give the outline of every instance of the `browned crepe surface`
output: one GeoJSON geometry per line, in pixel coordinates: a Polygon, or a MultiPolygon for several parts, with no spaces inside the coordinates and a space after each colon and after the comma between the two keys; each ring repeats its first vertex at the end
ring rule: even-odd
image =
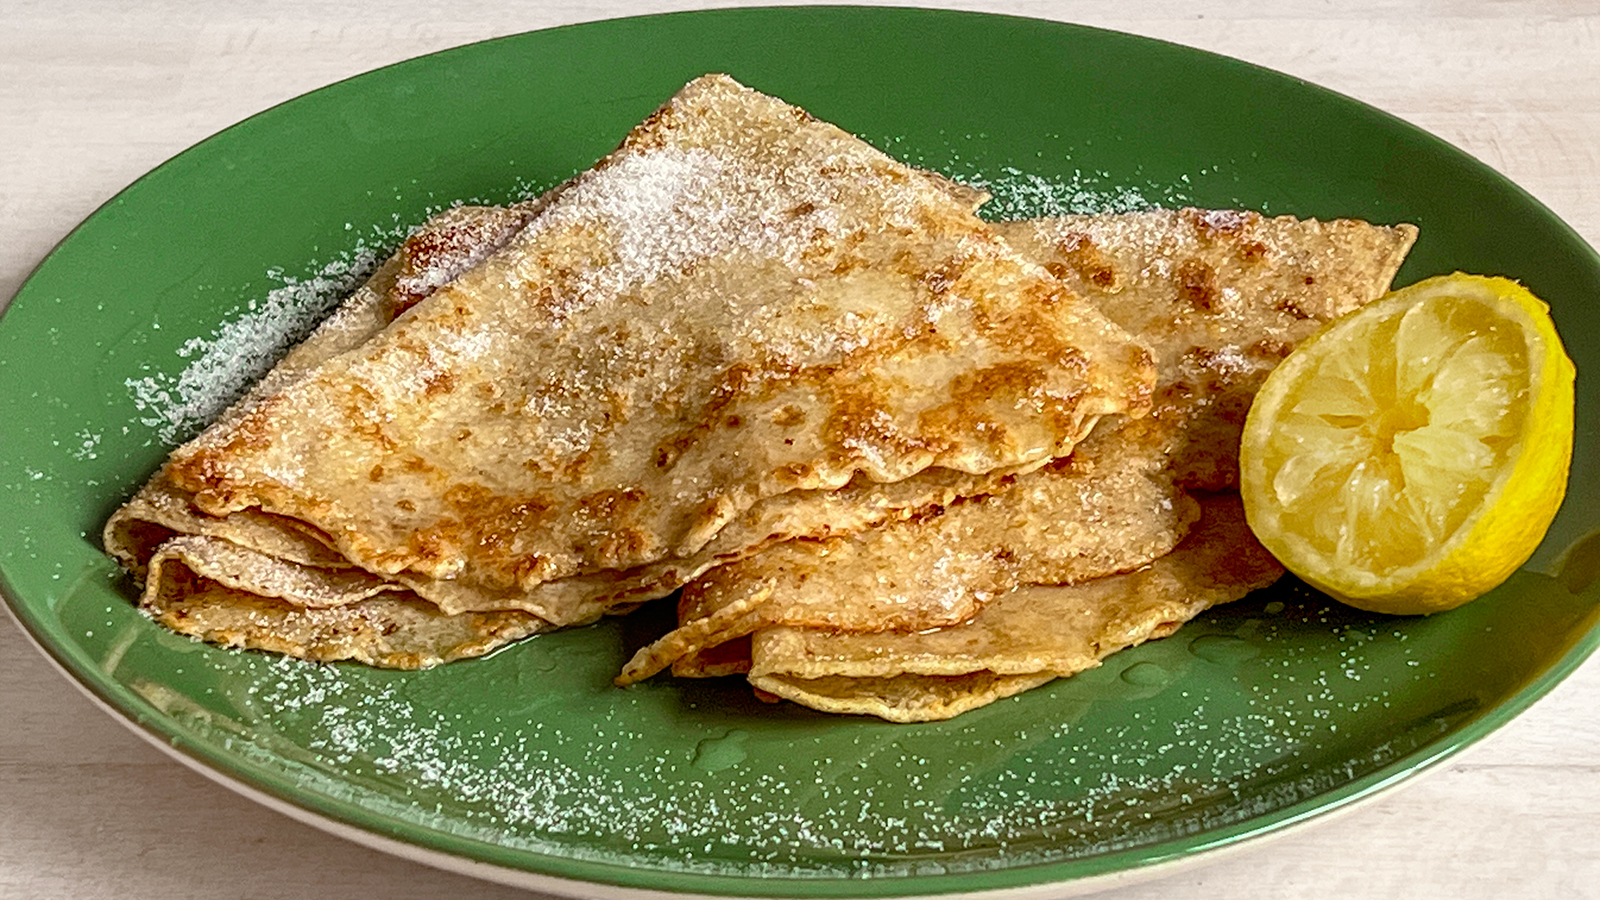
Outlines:
{"type": "Polygon", "coordinates": [[[917,517],[889,523],[853,536],[778,543],[745,560],[714,569],[686,588],[679,607],[685,626],[645,650],[629,663],[618,681],[626,684],[681,661],[674,671],[686,675],[700,674],[699,663],[688,659],[698,651],[772,625],[855,632],[911,632],[954,625],[972,618],[985,603],[1023,584],[1051,582],[1069,583],[1134,568],[1172,550],[1199,513],[1195,502],[1172,486],[1160,449],[1168,443],[1160,429],[1139,429],[1136,423],[1106,422],[1072,454],[1034,473],[1019,476],[987,496],[960,499],[917,517]]]}
{"type": "MultiPolygon", "coordinates": [[[[1014,253],[970,213],[980,194],[903,166],[831,126],[717,75],[694,81],[604,160],[506,228],[422,233],[419,256],[455,258],[461,265],[423,266],[403,253],[312,339],[217,425],[177,452],[158,476],[107,528],[107,547],[135,568],[181,566],[231,590],[276,600],[278,613],[425,599],[444,614],[519,611],[526,628],[580,623],[664,593],[706,568],[775,539],[856,530],[974,493],[1067,452],[1103,414],[1144,411],[1153,374],[1146,352],[1090,305],[1014,253]],[[157,552],[181,534],[197,539],[157,552]],[[242,558],[219,539],[256,554],[242,558]]],[[[146,596],[176,610],[181,572],[154,573],[146,596]]]]}
{"type": "Polygon", "coordinates": [[[1248,408],[1266,375],[1297,345],[1328,322],[1385,293],[1418,234],[1413,225],[1380,226],[1346,218],[1324,221],[1237,211],[1184,209],[1147,211],[1113,216],[1071,216],[997,224],[1007,242],[1083,293],[1153,350],[1160,376],[1154,406],[1167,417],[1181,417],[1172,451],[1177,481],[1193,489],[1219,491],[1237,487],[1237,450],[1248,408]]]}
{"type": "MultiPolygon", "coordinates": [[[[352,566],[302,523],[252,510],[218,518],[194,508],[188,493],[172,483],[162,471],[112,516],[105,529],[105,548],[143,580],[140,608],[175,631],[230,646],[264,649],[319,660],[352,659],[376,665],[412,668],[480,653],[550,626],[536,616],[518,611],[449,616],[400,585],[352,566]]],[[[501,246],[539,210],[538,202],[505,208],[458,207],[431,218],[306,340],[295,348],[219,421],[219,428],[337,354],[358,347],[422,297],[501,246]]]]}
{"type": "Polygon", "coordinates": [[[1155,407],[1150,417],[1132,423],[1108,418],[1074,454],[1075,461],[1018,476],[981,501],[970,501],[850,537],[780,544],[707,574],[687,587],[680,608],[681,628],[634,656],[618,680],[627,684],[670,665],[679,676],[728,674],[744,665],[736,651],[724,651],[710,664],[700,654],[718,644],[773,626],[854,632],[914,631],[965,621],[993,597],[1024,584],[1065,584],[1136,568],[1173,548],[1195,517],[1186,489],[1224,490],[1236,483],[1238,438],[1250,401],[1267,373],[1295,345],[1331,319],[1383,294],[1417,234],[1412,226],[1385,227],[1347,220],[1324,222],[1237,212],[1187,209],[1000,223],[996,228],[1010,242],[1084,293],[1148,345],[1159,363],[1155,407]]]}

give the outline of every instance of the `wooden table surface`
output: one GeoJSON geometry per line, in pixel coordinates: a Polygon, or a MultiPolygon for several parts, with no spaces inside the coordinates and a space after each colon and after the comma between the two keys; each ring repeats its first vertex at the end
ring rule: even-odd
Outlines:
{"type": "MultiPolygon", "coordinates": [[[[211,133],[270,105],[346,76],[415,55],[502,34],[595,19],[709,5],[691,2],[570,0],[539,5],[498,0],[325,4],[296,0],[208,3],[2,0],[0,9],[0,209],[0,297],[10,297],[31,269],[72,226],[137,176],[211,133]]],[[[13,624],[0,620],[0,897],[149,898],[360,896],[407,898],[531,896],[383,855],[336,838],[253,804],[172,761],[97,709],[43,660],[13,624]]],[[[1600,6],[1589,2],[1280,0],[1243,13],[1221,0],[1138,2],[1013,1],[938,4],[1099,25],[1197,46],[1273,67],[1360,98],[1437,134],[1490,164],[1552,207],[1593,244],[1600,244],[1600,6]]],[[[1347,814],[1157,881],[1110,890],[1107,898],[1405,898],[1600,897],[1600,658],[1596,658],[1519,719],[1440,769],[1347,814]]]]}

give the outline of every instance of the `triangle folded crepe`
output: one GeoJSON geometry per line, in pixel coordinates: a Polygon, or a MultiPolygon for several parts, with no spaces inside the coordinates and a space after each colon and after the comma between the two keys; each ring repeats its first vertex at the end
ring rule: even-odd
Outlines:
{"type": "MultiPolygon", "coordinates": [[[[1382,227],[1345,219],[1327,222],[1223,211],[1178,210],[1004,223],[997,227],[1008,242],[1087,295],[1149,346],[1159,364],[1154,409],[1144,420],[1107,417],[1068,459],[1013,478],[990,493],[849,537],[778,544],[704,576],[687,586],[680,604],[680,628],[634,655],[618,680],[627,684],[670,665],[682,677],[747,673],[759,689],[828,710],[875,713],[899,721],[943,717],[1069,673],[1061,667],[970,665],[967,670],[930,672],[911,662],[928,642],[916,633],[938,628],[957,635],[985,634],[991,648],[1018,615],[985,615],[991,601],[1012,610],[1044,585],[1167,585],[1158,591],[1131,594],[1124,607],[1160,611],[1146,625],[1174,627],[1208,605],[1243,596],[1276,568],[1268,559],[1242,566],[1233,591],[1219,590],[1231,576],[1190,579],[1208,600],[1172,619],[1173,586],[1188,575],[1151,583],[1118,575],[1159,560],[1183,540],[1200,512],[1192,491],[1228,490],[1237,484],[1237,450],[1244,418],[1260,382],[1293,347],[1330,320],[1384,294],[1417,233],[1413,226],[1382,227]],[[860,682],[850,667],[828,668],[832,641],[873,647],[883,669],[904,663],[902,683],[881,671],[860,682]],[[859,685],[859,705],[851,709],[851,684],[859,685]]],[[[1019,655],[1031,641],[1056,641],[1062,649],[1131,644],[1110,636],[1108,620],[1064,616],[1055,627],[1017,637],[1019,655]]],[[[1244,560],[1262,555],[1249,532],[1231,528],[1204,533],[1229,536],[1244,560]]],[[[1190,545],[1190,555],[1205,561],[1216,557],[1190,545]]]]}
{"type": "Polygon", "coordinates": [[[972,214],[981,194],[899,163],[834,127],[719,75],[694,80],[594,167],[535,203],[507,211],[457,210],[454,222],[430,223],[332,319],[219,422],[179,450],[106,529],[107,548],[145,578],[144,607],[174,629],[225,643],[409,668],[476,653],[542,628],[579,624],[670,592],[704,570],[783,538],[851,532],[977,492],[1069,453],[1103,415],[1142,415],[1155,374],[1147,350],[1058,279],[1024,259],[972,214]]]}
{"type": "MultiPolygon", "coordinates": [[[[507,642],[550,627],[536,616],[518,610],[448,615],[405,588],[351,565],[297,521],[251,510],[219,517],[201,512],[162,469],[110,518],[104,531],[105,548],[142,582],[141,609],[173,630],[229,646],[257,648],[316,659],[353,659],[371,664],[405,668],[482,653],[507,642]]],[[[420,228],[323,322],[210,428],[224,429],[266,398],[274,396],[338,354],[356,349],[433,290],[503,246],[541,207],[538,201],[508,207],[457,207],[433,217],[420,228]]]]}

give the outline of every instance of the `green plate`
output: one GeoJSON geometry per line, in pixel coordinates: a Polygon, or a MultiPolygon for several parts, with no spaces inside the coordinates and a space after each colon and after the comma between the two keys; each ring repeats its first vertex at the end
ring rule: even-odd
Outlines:
{"type": "MultiPolygon", "coordinates": [[[[1418,223],[1422,236],[1398,283],[1454,269],[1515,276],[1548,301],[1581,372],[1600,372],[1600,258],[1548,210],[1486,167],[1431,136],[1348,98],[1236,61],[1127,35],[1024,19],[899,9],[800,8],[719,11],[611,21],[509,37],[412,60],[321,89],[256,116],[177,156],[118,195],[66,238],[23,286],[0,326],[0,574],[15,617],[70,676],[132,725],[225,782],[340,832],[494,878],[566,892],[626,893],[625,888],[753,896],[863,897],[1028,888],[1054,894],[1266,834],[1361,798],[1438,761],[1501,726],[1568,673],[1600,643],[1600,505],[1569,501],[1531,562],[1499,590],[1462,610],[1421,620],[1346,611],[1292,581],[1211,613],[1175,636],[1115,657],[1103,668],[938,724],[899,726],[756,703],[742,683],[658,680],[624,692],[608,684],[629,649],[668,623],[670,608],[527,641],[489,657],[414,674],[305,663],[209,647],[169,634],[133,611],[130,586],[99,552],[100,524],[155,466],[363,264],[431,210],[459,199],[510,200],[585,168],[686,80],[717,70],[803,106],[912,162],[993,184],[1002,214],[1186,204],[1418,223]]],[[[1599,471],[1596,381],[1581,380],[1571,498],[1595,497],[1599,471]]]]}

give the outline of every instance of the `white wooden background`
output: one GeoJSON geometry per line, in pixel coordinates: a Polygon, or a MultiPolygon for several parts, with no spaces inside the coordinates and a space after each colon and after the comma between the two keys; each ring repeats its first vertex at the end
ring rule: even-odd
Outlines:
{"type": "MultiPolygon", "coordinates": [[[[203,3],[70,0],[0,0],[0,298],[7,298],[60,237],[118,189],[181,149],[258,110],[329,82],[407,57],[497,35],[600,18],[721,4],[667,0],[567,0],[545,4],[482,0],[323,3],[297,0],[203,3]]],[[[0,620],[0,898],[378,897],[407,898],[530,896],[382,855],[329,836],[250,803],[168,759],[93,707],[39,657],[12,624],[0,620]]],[[[1435,0],[1272,0],[1245,12],[1221,0],[1019,0],[937,4],[1094,24],[1197,46],[1263,64],[1339,90],[1401,116],[1479,156],[1542,199],[1595,244],[1600,244],[1600,5],[1592,2],[1435,0]]],[[[1168,898],[1600,898],[1600,657],[1518,720],[1437,772],[1342,817],[1155,882],[1111,891],[1114,900],[1168,898]]]]}

